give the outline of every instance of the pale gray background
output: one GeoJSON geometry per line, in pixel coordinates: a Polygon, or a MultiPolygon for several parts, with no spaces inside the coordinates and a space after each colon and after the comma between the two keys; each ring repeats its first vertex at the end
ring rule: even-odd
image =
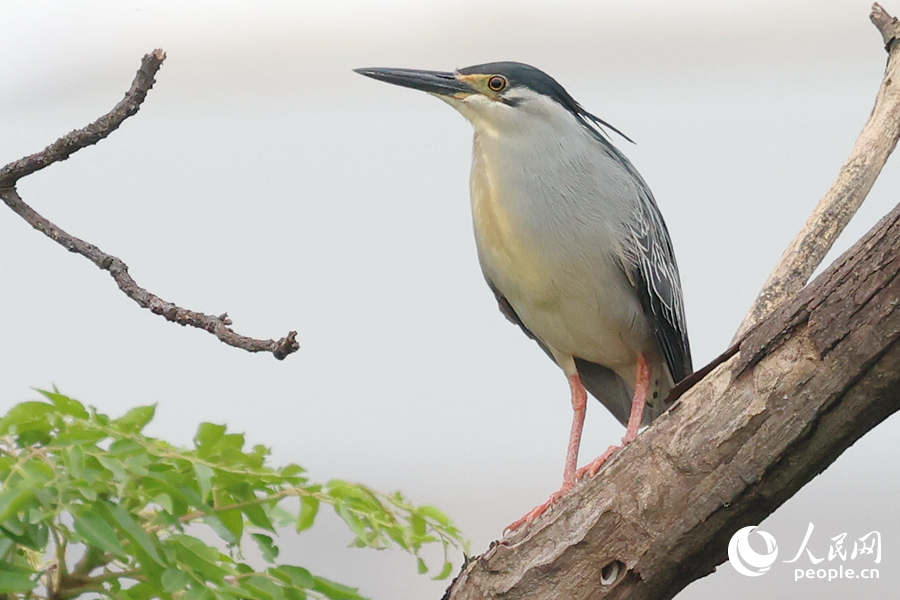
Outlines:
{"type": "MultiPolygon", "coordinates": [[[[276,337],[297,328],[302,350],[284,362],[226,347],[204,332],[180,328],[137,308],[93,265],[46,240],[9,211],[0,211],[0,370],[0,409],[35,395],[28,387],[58,385],[63,391],[116,415],[137,404],[159,402],[150,433],[187,445],[201,420],[222,422],[271,447],[277,462],[300,462],[316,477],[357,479],[384,490],[401,489],[417,502],[438,504],[457,520],[479,553],[503,528],[558,487],[571,414],[565,379],[537,348],[499,314],[477,268],[468,210],[469,125],[433,97],[371,81],[350,72],[353,67],[385,66],[448,69],[494,60],[520,60],[552,73],[586,107],[636,139],[637,147],[616,139],[653,187],[672,234],[682,272],[695,364],[702,365],[724,349],[771,267],[834,177],[871,108],[885,60],[880,38],[868,20],[869,2],[851,0],[641,1],[223,2],[7,1],[0,2],[0,165],[42,148],[60,135],[93,120],[121,98],[144,53],[161,46],[169,56],[143,109],[108,140],[21,182],[22,197],[60,226],[123,258],[140,284],[181,306],[233,316],[237,331],[257,337],[276,337]]],[[[886,598],[897,577],[898,419],[894,417],[862,440],[762,525],[779,540],[783,558],[792,558],[810,520],[816,527],[810,549],[824,555],[831,536],[882,531],[884,546],[880,581],[792,582],[793,565],[777,564],[761,579],[742,578],[728,565],[687,589],[680,598],[886,598]]],[[[328,517],[318,529],[284,541],[286,558],[353,585],[377,599],[439,598],[446,584],[418,576],[408,555],[345,549],[350,537],[328,517]]],[[[845,249],[896,203],[898,166],[891,163],[838,246],[845,249]]],[[[619,439],[624,430],[596,403],[591,403],[582,455],[585,462],[619,439]]]]}

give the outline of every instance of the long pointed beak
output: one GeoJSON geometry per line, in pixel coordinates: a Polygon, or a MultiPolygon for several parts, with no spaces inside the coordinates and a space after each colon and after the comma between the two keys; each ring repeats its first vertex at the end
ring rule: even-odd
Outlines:
{"type": "Polygon", "coordinates": [[[434,94],[446,96],[468,95],[476,93],[467,83],[457,80],[453,73],[421,70],[381,68],[361,68],[353,70],[362,75],[396,85],[423,91],[434,94]]]}

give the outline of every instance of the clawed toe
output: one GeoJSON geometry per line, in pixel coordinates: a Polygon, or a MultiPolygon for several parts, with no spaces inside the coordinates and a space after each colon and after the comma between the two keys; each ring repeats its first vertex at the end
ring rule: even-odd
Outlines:
{"type": "Polygon", "coordinates": [[[621,446],[610,446],[602,455],[589,464],[575,472],[575,478],[577,482],[587,477],[593,477],[613,454],[621,448],[621,446]]]}
{"type": "Polygon", "coordinates": [[[553,493],[546,502],[534,508],[519,519],[504,529],[504,534],[514,531],[524,525],[529,524],[549,509],[561,499],[565,493],[574,487],[572,483],[567,483],[559,490],[553,493]]]}

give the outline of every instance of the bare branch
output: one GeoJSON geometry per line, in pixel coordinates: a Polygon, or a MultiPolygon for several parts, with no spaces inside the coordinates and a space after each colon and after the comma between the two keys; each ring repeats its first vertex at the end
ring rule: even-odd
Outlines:
{"type": "Polygon", "coordinates": [[[13,162],[0,169],[0,188],[13,187],[19,179],[55,163],[66,159],[78,150],[97,143],[112,133],[129,117],[137,113],[149,90],[155,82],[154,77],[165,59],[165,52],[159,48],[144,57],[132,85],[123,98],[112,110],[84,128],[73,131],[59,139],[42,151],[13,162]]]}
{"type": "Polygon", "coordinates": [[[734,337],[734,342],[783,302],[801,290],[866,197],[900,137],[900,90],[896,84],[900,79],[900,50],[895,42],[900,30],[895,20],[876,2],[869,17],[882,34],[889,56],[885,74],[869,119],[863,128],[852,151],[839,173],[837,180],[821,200],[803,228],[784,252],[734,337]]]}
{"type": "Polygon", "coordinates": [[[271,352],[279,361],[300,349],[294,330],[279,340],[259,340],[238,334],[228,327],[231,323],[226,314],[214,316],[182,308],[162,299],[139,286],[129,274],[127,265],[120,259],[104,252],[97,247],[65,232],[27,205],[18,194],[15,185],[21,178],[67,158],[80,149],[95,144],[115,131],[124,120],[136,113],[154,82],[154,77],[165,58],[165,53],[158,49],[145,56],[130,88],[123,99],[111,111],[84,128],[70,132],[40,152],[13,162],[0,169],[0,196],[7,205],[33,227],[69,250],[85,257],[102,269],[108,271],[122,291],[141,306],[173,322],[206,330],[226,344],[252,352],[271,352]]]}

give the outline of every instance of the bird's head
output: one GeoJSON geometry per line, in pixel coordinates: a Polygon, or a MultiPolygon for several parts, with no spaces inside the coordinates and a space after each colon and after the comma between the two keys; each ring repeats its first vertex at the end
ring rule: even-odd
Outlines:
{"type": "Polygon", "coordinates": [[[457,69],[454,73],[408,69],[374,68],[355,69],[362,75],[397,85],[427,92],[447,102],[471,122],[478,132],[494,136],[516,131],[526,131],[536,125],[560,129],[577,125],[599,132],[596,125],[604,125],[624,136],[613,127],[586,112],[556,80],[537,68],[519,62],[494,62],[457,69]]]}

